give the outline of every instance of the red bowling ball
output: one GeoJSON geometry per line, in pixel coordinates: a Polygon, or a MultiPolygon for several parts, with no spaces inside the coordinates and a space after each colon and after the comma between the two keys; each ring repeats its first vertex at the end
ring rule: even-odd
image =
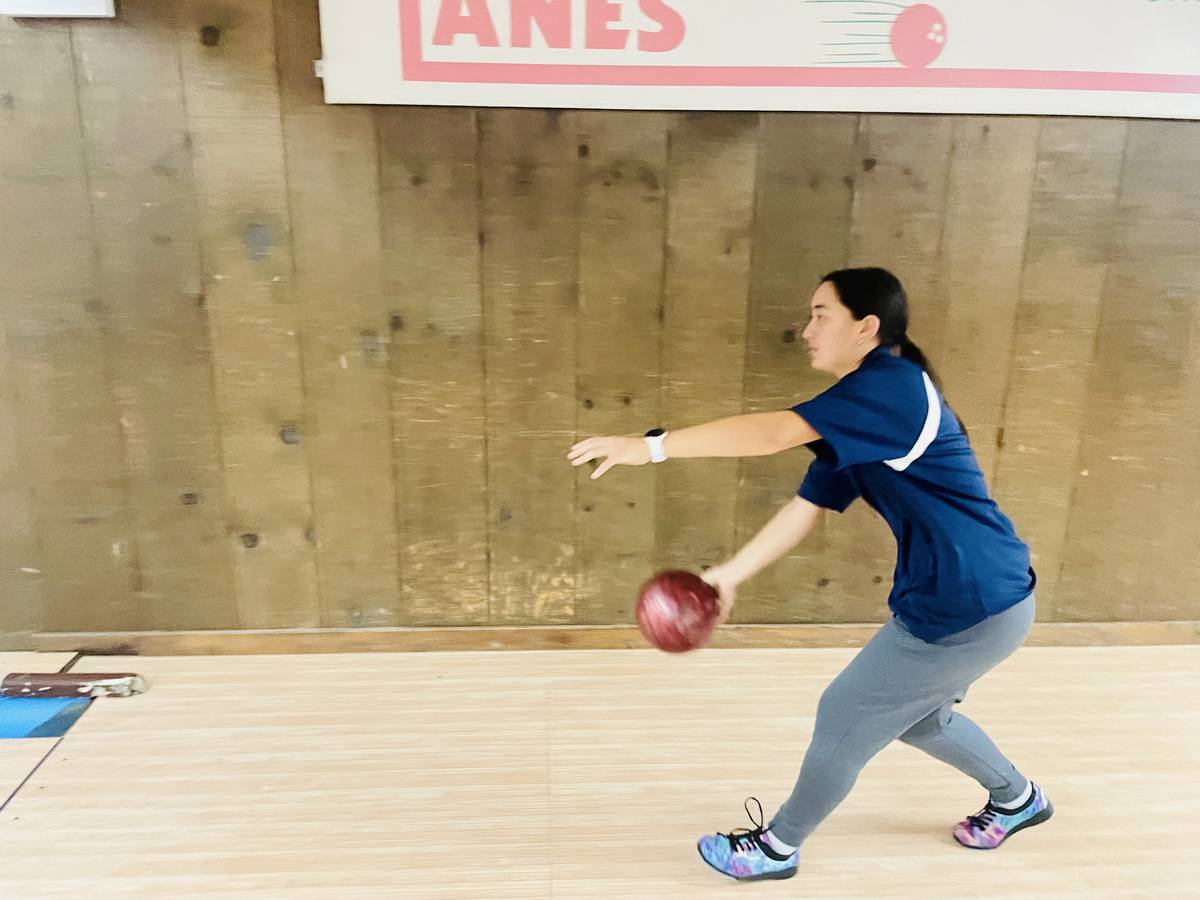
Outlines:
{"type": "Polygon", "coordinates": [[[636,608],[638,625],[646,640],[665,652],[678,653],[693,650],[706,644],[716,626],[721,611],[717,590],[694,573],[681,570],[670,570],[659,573],[645,583],[639,591],[636,608]]]}

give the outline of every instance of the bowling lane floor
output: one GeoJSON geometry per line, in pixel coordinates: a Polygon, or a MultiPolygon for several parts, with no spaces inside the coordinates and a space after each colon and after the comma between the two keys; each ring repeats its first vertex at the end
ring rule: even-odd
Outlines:
{"type": "MultiPolygon", "coordinates": [[[[736,887],[699,861],[694,842],[704,832],[748,826],[743,800],[757,795],[769,816],[790,790],[808,742],[819,693],[855,652],[842,649],[710,649],[678,656],[643,650],[83,659],[77,670],[140,671],[151,685],[145,696],[98,699],[0,814],[0,880],[6,900],[46,898],[503,898],[717,898],[736,887]]],[[[1016,836],[997,853],[964,851],[949,838],[953,822],[983,805],[982,791],[964,776],[904,745],[890,746],[868,766],[849,798],[806,845],[796,879],[751,887],[756,896],[823,898],[991,897],[998,888],[1020,897],[1127,898],[1200,896],[1200,861],[1190,823],[1200,818],[1200,722],[1191,699],[1200,694],[1200,647],[1057,648],[1026,647],[974,687],[961,709],[985,727],[1014,761],[1047,789],[1058,811],[1050,822],[1016,836]]]]}

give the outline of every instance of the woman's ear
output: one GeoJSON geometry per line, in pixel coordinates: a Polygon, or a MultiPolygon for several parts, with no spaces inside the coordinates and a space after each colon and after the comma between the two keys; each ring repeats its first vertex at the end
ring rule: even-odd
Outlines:
{"type": "Polygon", "coordinates": [[[881,325],[881,321],[878,316],[871,314],[859,321],[858,326],[860,330],[860,335],[864,340],[868,340],[876,338],[880,331],[881,325]]]}

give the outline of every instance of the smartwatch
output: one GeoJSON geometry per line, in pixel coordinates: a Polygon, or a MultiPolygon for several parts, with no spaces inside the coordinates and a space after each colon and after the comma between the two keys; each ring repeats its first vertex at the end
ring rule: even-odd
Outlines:
{"type": "Polygon", "coordinates": [[[668,457],[665,452],[664,445],[668,432],[661,428],[654,428],[647,432],[644,437],[650,452],[651,463],[660,463],[666,461],[668,457]]]}

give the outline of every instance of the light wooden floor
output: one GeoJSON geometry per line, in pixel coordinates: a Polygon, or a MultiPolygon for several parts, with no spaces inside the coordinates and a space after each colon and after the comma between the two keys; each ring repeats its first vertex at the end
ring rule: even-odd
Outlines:
{"type": "Polygon", "coordinates": [[[800,875],[789,882],[738,886],[706,868],[693,848],[699,833],[745,825],[742,800],[756,793],[769,814],[790,789],[810,733],[817,696],[853,650],[711,650],[680,658],[644,651],[101,659],[80,661],[75,670],[140,670],[153,684],[149,694],[131,699],[99,699],[0,816],[0,893],[5,899],[247,897],[292,898],[716,898],[741,890],[759,897],[852,898],[1001,897],[1200,898],[1200,646],[1148,648],[1026,648],[976,686],[964,707],[1050,795],[1058,812],[1049,824],[1019,835],[997,853],[968,852],[951,842],[949,827],[985,799],[964,777],[904,746],[891,746],[865,771],[854,792],[804,848],[800,875]]]}

